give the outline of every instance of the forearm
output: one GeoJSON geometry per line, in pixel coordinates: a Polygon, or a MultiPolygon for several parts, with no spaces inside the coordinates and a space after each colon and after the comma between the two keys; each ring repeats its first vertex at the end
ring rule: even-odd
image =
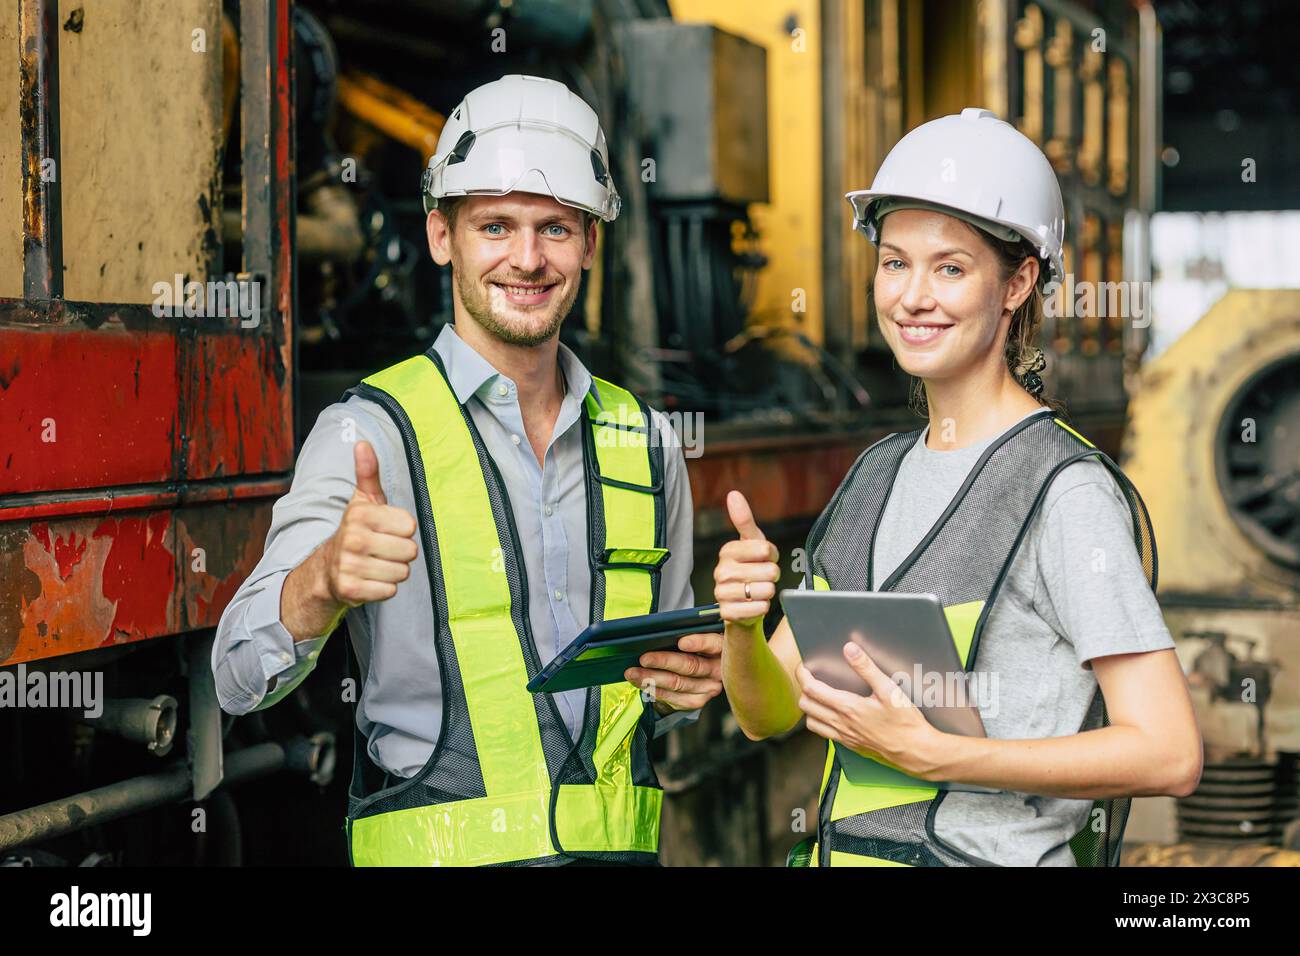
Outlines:
{"type": "Polygon", "coordinates": [[[723,683],[732,712],[746,737],[756,740],[786,732],[795,726],[803,716],[798,706],[798,692],[778,657],[772,652],[759,619],[752,626],[727,622],[722,655],[723,683]]]}
{"type": "Polygon", "coordinates": [[[213,645],[211,662],[218,699],[222,709],[231,714],[241,714],[268,706],[291,691],[314,667],[324,640],[295,642],[280,620],[282,593],[290,571],[280,570],[262,574],[248,581],[223,612],[213,645]]]}
{"type": "Polygon", "coordinates": [[[286,577],[281,594],[281,622],[296,643],[318,638],[332,632],[346,612],[348,606],[330,595],[323,546],[316,550],[286,577]]]}
{"type": "Polygon", "coordinates": [[[940,734],[935,754],[925,760],[920,775],[930,781],[953,781],[1039,795],[1081,799],[1126,796],[1180,795],[1188,786],[1188,779],[1196,777],[1182,755],[1134,727],[1114,725],[1063,737],[1010,740],[940,734]]]}

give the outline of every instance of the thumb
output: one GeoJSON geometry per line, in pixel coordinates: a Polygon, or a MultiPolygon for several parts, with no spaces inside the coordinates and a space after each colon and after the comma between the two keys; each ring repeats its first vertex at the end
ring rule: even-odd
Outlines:
{"type": "Polygon", "coordinates": [[[357,494],[364,495],[377,504],[387,504],[379,479],[379,468],[376,454],[368,441],[358,441],[354,447],[354,457],[356,473],[356,484],[357,494]]]}
{"type": "Polygon", "coordinates": [[[883,671],[879,667],[859,645],[855,640],[851,640],[843,647],[843,654],[850,666],[868,685],[878,700],[888,700],[893,706],[901,707],[911,704],[910,699],[900,686],[883,671]]]}
{"type": "Polygon", "coordinates": [[[743,540],[766,540],[765,536],[756,523],[751,509],[745,497],[741,492],[734,490],[728,493],[727,500],[727,511],[731,521],[743,540]]]}

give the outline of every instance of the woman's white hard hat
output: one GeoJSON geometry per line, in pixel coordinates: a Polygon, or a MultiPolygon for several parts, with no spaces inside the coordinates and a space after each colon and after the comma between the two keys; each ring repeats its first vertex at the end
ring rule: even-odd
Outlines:
{"type": "Polygon", "coordinates": [[[561,203],[590,212],[608,222],[616,218],[621,202],[610,175],[607,143],[594,110],[560,82],[535,76],[509,75],[483,85],[468,93],[448,117],[421,182],[426,215],[445,197],[479,194],[500,195],[515,191],[549,195],[561,203]]]}
{"type": "Polygon", "coordinates": [[[1059,183],[1048,159],[1031,140],[987,109],[971,108],[920,125],[905,135],[888,153],[870,188],[845,194],[854,211],[854,227],[878,245],[880,238],[880,221],[886,213],[902,208],[932,208],[961,218],[1000,238],[1029,240],[1048,266],[1045,279],[1063,280],[1064,207],[1059,183]]]}

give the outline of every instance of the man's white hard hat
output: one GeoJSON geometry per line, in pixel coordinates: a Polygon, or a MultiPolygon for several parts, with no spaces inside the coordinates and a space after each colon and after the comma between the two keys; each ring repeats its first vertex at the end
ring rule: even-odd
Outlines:
{"type": "Polygon", "coordinates": [[[560,202],[592,213],[607,222],[616,219],[621,203],[610,174],[607,143],[594,110],[560,82],[535,76],[509,75],[483,85],[468,93],[447,119],[421,182],[426,214],[443,198],[476,194],[501,195],[514,191],[548,195],[560,202]]]}
{"type": "Polygon", "coordinates": [[[862,231],[872,243],[879,243],[881,217],[899,208],[932,208],[958,217],[1002,238],[1030,241],[1048,267],[1041,281],[1063,281],[1064,208],[1060,187],[1049,160],[1033,142],[989,110],[970,108],[923,124],[908,133],[889,151],[870,188],[845,194],[854,211],[854,228],[862,231]]]}

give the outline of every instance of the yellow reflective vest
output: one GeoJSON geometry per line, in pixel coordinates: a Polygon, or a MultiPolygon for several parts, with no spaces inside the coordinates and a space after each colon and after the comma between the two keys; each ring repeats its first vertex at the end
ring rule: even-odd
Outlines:
{"type": "MultiPolygon", "coordinates": [[[[525,685],[541,668],[529,623],[525,564],[505,487],[468,412],[456,399],[438,354],[432,350],[368,377],[353,392],[385,408],[401,433],[415,489],[419,525],[433,596],[429,639],[435,641],[443,685],[443,717],[438,743],[417,775],[387,787],[358,734],[346,828],[353,865],[515,865],[559,863],[581,858],[628,863],[657,863],[662,792],[647,754],[655,715],[638,690],[626,682],[589,689],[582,732],[575,744],[549,694],[529,694],[525,685]]],[[[657,607],[659,570],[666,557],[662,446],[652,439],[649,408],[623,388],[594,377],[598,397],[586,396],[582,416],[592,580],[592,622],[653,612],[657,607]]]]}

